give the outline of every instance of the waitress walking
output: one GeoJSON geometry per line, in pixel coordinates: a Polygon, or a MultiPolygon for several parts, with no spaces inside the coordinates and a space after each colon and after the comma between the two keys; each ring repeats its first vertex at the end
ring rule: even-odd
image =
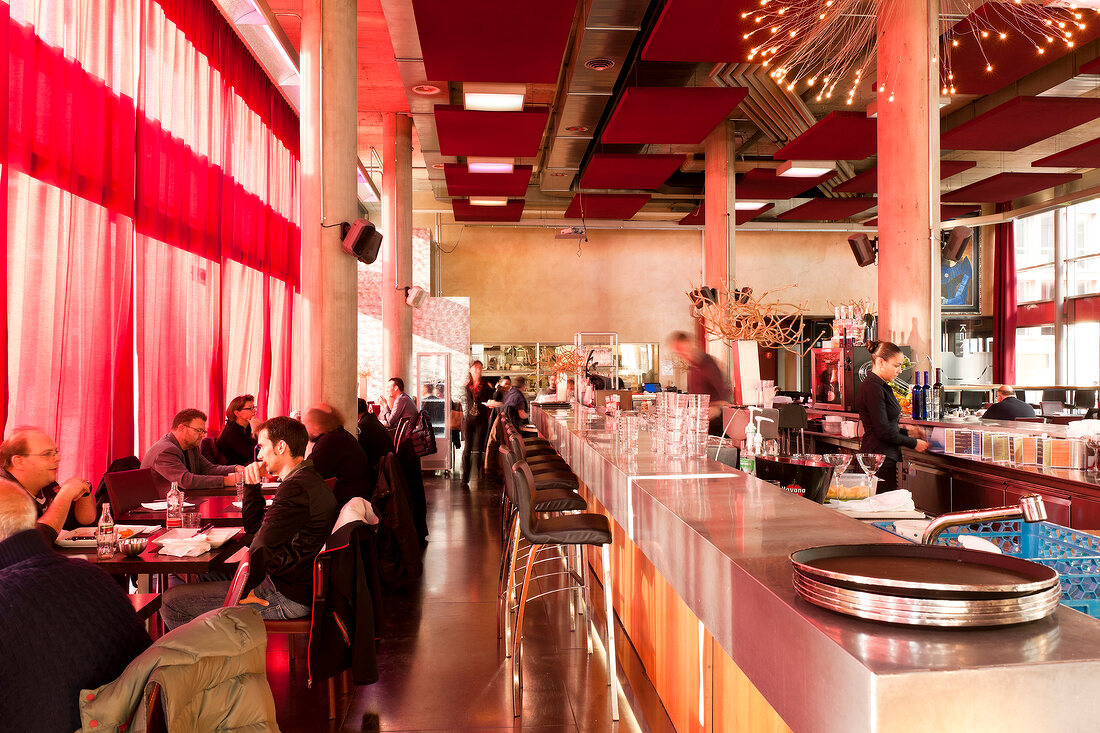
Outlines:
{"type": "Polygon", "coordinates": [[[488,431],[489,415],[489,408],[482,403],[490,399],[492,395],[492,388],[482,376],[483,363],[479,360],[471,362],[465,386],[465,404],[461,430],[464,443],[462,458],[462,486],[468,487],[473,466],[480,466],[488,431]],[[479,457],[472,463],[474,452],[479,457]]]}
{"type": "Polygon", "coordinates": [[[901,460],[901,447],[907,447],[922,452],[927,451],[929,444],[924,440],[926,432],[919,426],[900,427],[899,422],[901,407],[889,383],[900,375],[905,358],[898,346],[890,342],[879,342],[872,347],[872,370],[861,384],[856,400],[856,407],[863,425],[864,433],[860,447],[861,452],[885,455],[884,463],[876,475],[880,478],[879,491],[889,491],[897,488],[897,462],[901,460]]]}

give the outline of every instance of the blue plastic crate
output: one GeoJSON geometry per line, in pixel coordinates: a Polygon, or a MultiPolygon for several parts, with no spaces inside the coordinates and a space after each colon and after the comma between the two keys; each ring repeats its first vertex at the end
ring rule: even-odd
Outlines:
{"type": "MultiPolygon", "coordinates": [[[[1062,590],[1062,604],[1100,619],[1100,537],[1080,532],[1049,522],[1028,523],[1021,520],[1000,520],[949,527],[937,537],[936,544],[959,547],[957,537],[962,534],[975,535],[998,546],[1004,554],[1034,561],[1055,569],[1059,573],[1062,590]]],[[[874,526],[897,536],[892,522],[873,522],[874,526]]]]}

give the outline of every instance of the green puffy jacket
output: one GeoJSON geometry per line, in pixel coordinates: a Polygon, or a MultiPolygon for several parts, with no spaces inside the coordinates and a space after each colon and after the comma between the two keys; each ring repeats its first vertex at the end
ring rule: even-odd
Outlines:
{"type": "Polygon", "coordinates": [[[125,728],[126,733],[144,731],[149,686],[159,683],[168,729],[176,733],[230,731],[257,733],[261,731],[278,731],[273,697],[266,676],[266,631],[260,613],[249,606],[234,606],[210,611],[166,634],[130,663],[119,678],[94,690],[82,690],[80,701],[82,731],[89,733],[113,732],[132,718],[132,724],[125,728]]]}

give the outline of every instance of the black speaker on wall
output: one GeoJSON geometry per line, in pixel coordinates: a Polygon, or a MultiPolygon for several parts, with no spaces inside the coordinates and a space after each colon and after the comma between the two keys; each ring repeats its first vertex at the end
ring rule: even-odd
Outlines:
{"type": "Polygon", "coordinates": [[[859,233],[848,236],[848,241],[859,267],[865,267],[874,264],[876,259],[876,244],[865,233],[859,233]]]}
{"type": "Polygon", "coordinates": [[[950,233],[944,246],[942,252],[944,258],[951,261],[956,261],[960,259],[969,243],[972,239],[973,233],[971,228],[961,225],[953,228],[950,233]]]}
{"type": "Polygon", "coordinates": [[[358,219],[349,224],[345,222],[342,226],[342,232],[343,236],[342,247],[345,252],[354,256],[360,261],[366,264],[371,264],[377,259],[382,241],[382,235],[370,221],[363,219],[358,219]]]}

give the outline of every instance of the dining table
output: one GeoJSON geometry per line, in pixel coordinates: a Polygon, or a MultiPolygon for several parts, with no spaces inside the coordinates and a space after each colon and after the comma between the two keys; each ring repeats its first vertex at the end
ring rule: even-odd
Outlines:
{"type": "MultiPolygon", "coordinates": [[[[236,499],[234,494],[201,496],[189,492],[185,498],[186,502],[195,506],[185,507],[185,511],[197,511],[200,515],[200,526],[210,524],[216,527],[243,527],[243,519],[241,508],[234,505],[236,499]]],[[[164,523],[166,511],[162,510],[152,510],[139,506],[118,514],[115,518],[117,522],[128,524],[143,524],[164,523]]]]}

